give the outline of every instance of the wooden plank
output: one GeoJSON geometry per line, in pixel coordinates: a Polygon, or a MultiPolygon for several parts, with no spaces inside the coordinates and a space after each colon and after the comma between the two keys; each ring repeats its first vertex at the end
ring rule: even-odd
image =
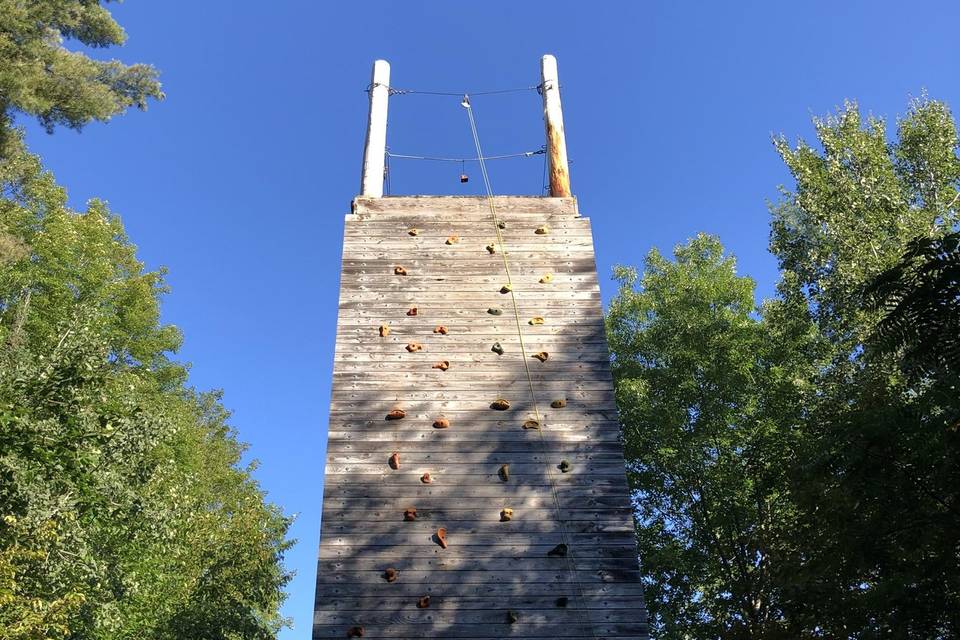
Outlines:
{"type": "MultiPolygon", "coordinates": [[[[420,214],[428,214],[436,219],[436,214],[470,213],[482,216],[489,215],[489,205],[486,198],[480,198],[472,196],[449,196],[415,195],[413,196],[389,196],[382,198],[356,197],[353,202],[351,210],[354,215],[361,216],[365,214],[385,214],[404,217],[420,214]]],[[[574,216],[578,216],[577,201],[574,197],[549,198],[526,196],[494,196],[493,202],[496,209],[503,216],[525,213],[574,216]]]]}
{"type": "MultiPolygon", "coordinates": [[[[338,611],[349,612],[369,610],[371,611],[407,609],[415,605],[415,600],[398,596],[383,596],[361,597],[342,597],[316,600],[316,610],[324,612],[338,611]]],[[[445,596],[438,594],[431,597],[430,608],[435,612],[458,611],[483,611],[487,610],[502,611],[502,603],[493,598],[445,596]]],[[[574,596],[568,603],[567,609],[588,611],[593,610],[592,615],[601,615],[608,610],[629,611],[637,609],[636,599],[619,596],[600,596],[584,597],[574,596]]],[[[511,601],[514,606],[532,611],[553,610],[557,608],[556,597],[548,596],[527,596],[517,595],[511,601]]]]}

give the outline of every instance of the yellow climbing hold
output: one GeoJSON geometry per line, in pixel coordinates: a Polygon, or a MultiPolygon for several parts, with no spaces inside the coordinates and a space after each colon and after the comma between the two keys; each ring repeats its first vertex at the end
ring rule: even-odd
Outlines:
{"type": "Polygon", "coordinates": [[[506,294],[511,292],[513,287],[509,284],[504,284],[500,289],[500,293],[502,294],[506,294]]]}
{"type": "Polygon", "coordinates": [[[534,316],[529,320],[529,324],[532,325],[542,325],[546,322],[545,321],[544,317],[540,316],[534,316]]]}
{"type": "Polygon", "coordinates": [[[540,278],[539,283],[543,284],[547,284],[551,282],[553,278],[553,274],[549,273],[546,273],[540,278]]]}
{"type": "Polygon", "coordinates": [[[549,233],[549,228],[546,226],[541,226],[536,229],[535,232],[538,235],[545,235],[549,233]]]}

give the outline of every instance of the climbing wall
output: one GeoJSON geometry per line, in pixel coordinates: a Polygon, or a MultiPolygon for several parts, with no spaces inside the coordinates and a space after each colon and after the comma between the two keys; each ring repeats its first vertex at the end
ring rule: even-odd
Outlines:
{"type": "Polygon", "coordinates": [[[579,215],[573,198],[499,197],[493,199],[501,237],[486,197],[391,197],[356,199],[346,220],[314,621],[313,638],[646,638],[646,620],[589,221],[579,215]],[[522,357],[518,320],[527,353],[522,357]],[[505,274],[504,248],[512,280],[505,274]]]}

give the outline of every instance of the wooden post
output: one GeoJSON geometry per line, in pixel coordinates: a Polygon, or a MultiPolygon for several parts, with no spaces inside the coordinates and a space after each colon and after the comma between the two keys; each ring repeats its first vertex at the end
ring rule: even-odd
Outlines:
{"type": "Polygon", "coordinates": [[[369,90],[369,109],[362,169],[361,196],[374,197],[382,197],[383,193],[385,155],[386,151],[386,133],[390,75],[390,66],[386,60],[376,60],[373,65],[371,84],[369,90]]]}
{"type": "Polygon", "coordinates": [[[556,58],[548,53],[541,58],[541,90],[543,98],[546,139],[546,146],[549,168],[550,194],[553,197],[571,197],[571,192],[565,138],[556,58]]]}

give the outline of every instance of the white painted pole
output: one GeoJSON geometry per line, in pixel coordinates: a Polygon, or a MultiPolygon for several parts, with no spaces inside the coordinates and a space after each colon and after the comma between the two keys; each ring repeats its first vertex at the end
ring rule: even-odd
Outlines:
{"type": "Polygon", "coordinates": [[[386,135],[390,74],[390,66],[386,60],[376,60],[373,65],[371,84],[369,91],[369,110],[362,169],[361,196],[382,197],[383,193],[385,155],[386,151],[386,135]]]}
{"type": "Polygon", "coordinates": [[[570,182],[558,78],[557,62],[553,55],[547,54],[541,58],[541,70],[542,90],[549,170],[550,192],[551,197],[571,197],[570,182]]]}

